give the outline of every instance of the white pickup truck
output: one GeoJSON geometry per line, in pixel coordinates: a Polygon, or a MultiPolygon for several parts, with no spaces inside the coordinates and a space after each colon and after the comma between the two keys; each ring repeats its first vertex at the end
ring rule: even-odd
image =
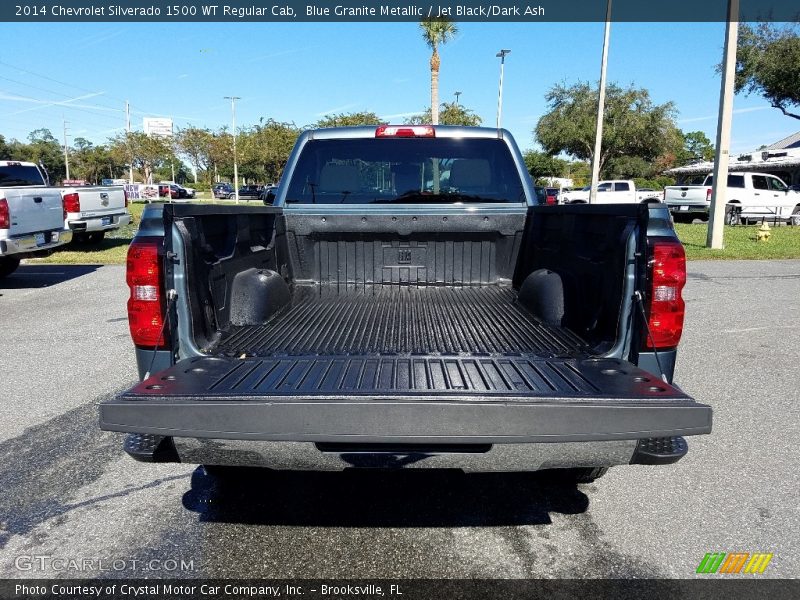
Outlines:
{"type": "MultiPolygon", "coordinates": [[[[599,182],[597,190],[597,204],[656,202],[661,202],[661,195],[659,191],[647,189],[637,190],[635,184],[632,180],[607,180],[599,182]]],[[[574,203],[589,203],[590,185],[579,190],[575,190],[564,193],[560,201],[565,204],[574,203]]]]}
{"type": "Polygon", "coordinates": [[[0,161],[0,278],[6,277],[15,271],[21,259],[46,254],[53,249],[71,241],[73,233],[64,230],[64,209],[61,195],[58,189],[49,187],[44,176],[36,164],[28,162],[10,161],[0,161]]]}
{"type": "Polygon", "coordinates": [[[71,187],[61,188],[66,214],[64,228],[72,231],[74,241],[78,242],[96,244],[102,241],[106,232],[117,229],[131,222],[131,216],[128,210],[128,201],[127,194],[122,186],[91,186],[87,187],[71,187]]]}
{"type": "MultiPolygon", "coordinates": [[[[727,200],[725,222],[731,225],[764,219],[784,221],[800,226],[800,193],[792,190],[779,178],[765,173],[729,173],[727,180],[727,200]]],[[[669,186],[665,188],[665,202],[669,207],[676,221],[690,219],[696,217],[707,219],[713,188],[713,175],[709,174],[702,185],[685,185],[669,186]]]]}

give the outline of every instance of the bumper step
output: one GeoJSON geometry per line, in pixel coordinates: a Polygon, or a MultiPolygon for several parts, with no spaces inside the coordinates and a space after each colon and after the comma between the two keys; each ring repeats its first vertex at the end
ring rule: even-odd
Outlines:
{"type": "Polygon", "coordinates": [[[659,465],[672,464],[678,461],[686,455],[688,451],[688,444],[684,438],[680,436],[669,437],[640,439],[633,456],[631,460],[631,464],[647,465],[659,465]]]}

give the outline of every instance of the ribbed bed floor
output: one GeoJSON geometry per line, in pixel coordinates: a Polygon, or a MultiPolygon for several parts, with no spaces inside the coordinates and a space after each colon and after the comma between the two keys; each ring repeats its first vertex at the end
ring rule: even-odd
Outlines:
{"type": "Polygon", "coordinates": [[[296,288],[292,305],[281,310],[266,325],[233,327],[227,332],[217,349],[220,354],[260,356],[282,354],[297,355],[386,354],[507,354],[528,353],[547,356],[573,355],[585,351],[585,344],[570,331],[542,324],[516,301],[516,292],[509,287],[416,287],[376,286],[344,291],[323,287],[309,286],[296,288]]]}

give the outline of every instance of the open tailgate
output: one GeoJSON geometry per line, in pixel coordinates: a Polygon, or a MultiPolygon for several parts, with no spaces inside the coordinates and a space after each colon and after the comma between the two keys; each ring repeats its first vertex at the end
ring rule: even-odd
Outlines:
{"type": "Polygon", "coordinates": [[[184,360],[100,405],[100,425],[103,430],[200,438],[330,442],[476,443],[553,442],[632,439],[703,434],[711,431],[711,407],[698,403],[678,389],[627,362],[614,359],[546,359],[529,356],[499,357],[419,356],[306,356],[265,358],[196,358],[184,360]]]}

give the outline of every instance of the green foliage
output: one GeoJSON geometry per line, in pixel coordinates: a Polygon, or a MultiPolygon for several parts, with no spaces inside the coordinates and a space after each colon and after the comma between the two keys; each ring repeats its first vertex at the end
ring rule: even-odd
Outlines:
{"type": "Polygon", "coordinates": [[[713,160],[715,152],[714,145],[703,132],[699,131],[683,133],[684,144],[682,150],[677,156],[679,164],[684,164],[696,160],[713,160]]]}
{"type": "MultiPolygon", "coordinates": [[[[654,104],[647,90],[630,87],[624,88],[612,83],[607,86],[606,93],[604,127],[599,163],[601,172],[608,161],[620,157],[637,157],[653,163],[664,156],[664,163],[674,161],[674,156],[682,145],[682,137],[675,124],[675,109],[673,103],[654,104]]],[[[597,89],[586,81],[570,86],[558,84],[551,88],[545,96],[550,109],[539,121],[534,131],[535,137],[547,154],[556,155],[564,152],[587,162],[593,160],[597,109],[597,89]]]]}
{"type": "Polygon", "coordinates": [[[372,112],[363,111],[361,112],[343,113],[327,115],[313,124],[312,128],[323,128],[378,125],[388,124],[379,117],[376,113],[372,112]]]}
{"type": "MultiPolygon", "coordinates": [[[[214,134],[210,130],[193,127],[188,127],[178,131],[175,137],[175,141],[177,150],[188,158],[196,173],[198,173],[207,169],[211,160],[211,145],[214,134]]],[[[196,175],[193,180],[197,183],[196,175]]]]}
{"type": "Polygon", "coordinates": [[[174,158],[174,151],[171,140],[161,137],[148,135],[142,132],[125,132],[110,140],[110,151],[115,161],[122,163],[126,162],[132,164],[135,169],[140,170],[146,183],[153,183],[153,172],[165,162],[174,158]]]}
{"type": "Polygon", "coordinates": [[[4,136],[0,135],[0,160],[11,160],[11,154],[12,150],[10,146],[6,142],[4,136]]]}
{"type": "Polygon", "coordinates": [[[236,140],[239,149],[239,175],[250,180],[266,183],[277,182],[281,176],[292,149],[301,131],[294,123],[279,122],[272,119],[268,119],[250,128],[243,130],[236,140]]]}
{"type": "Polygon", "coordinates": [[[430,61],[431,85],[431,124],[439,124],[439,74],[441,62],[438,50],[439,46],[445,44],[457,35],[458,29],[454,22],[444,19],[434,19],[430,18],[420,21],[420,28],[424,41],[432,51],[430,61]]]}
{"type": "Polygon", "coordinates": [[[667,176],[659,176],[651,179],[641,178],[633,178],[637,189],[650,188],[657,190],[662,190],[665,186],[675,185],[675,178],[667,176]]]}
{"type": "Polygon", "coordinates": [[[800,37],[797,32],[796,25],[780,28],[774,25],[762,23],[755,27],[743,22],[739,27],[739,40],[737,50],[736,78],[735,85],[736,92],[757,93],[785,115],[800,120],[800,112],[791,112],[800,106],[800,37]]]}
{"type": "MultiPolygon", "coordinates": [[[[460,104],[453,102],[445,102],[440,105],[439,118],[438,124],[445,125],[476,126],[480,126],[483,120],[470,109],[460,104]]],[[[406,119],[404,123],[416,125],[432,123],[432,112],[430,106],[422,114],[413,116],[406,119]]]]}
{"type": "Polygon", "coordinates": [[[523,156],[526,167],[531,176],[535,180],[544,177],[565,177],[568,162],[543,152],[530,150],[525,152],[523,156]]]}

